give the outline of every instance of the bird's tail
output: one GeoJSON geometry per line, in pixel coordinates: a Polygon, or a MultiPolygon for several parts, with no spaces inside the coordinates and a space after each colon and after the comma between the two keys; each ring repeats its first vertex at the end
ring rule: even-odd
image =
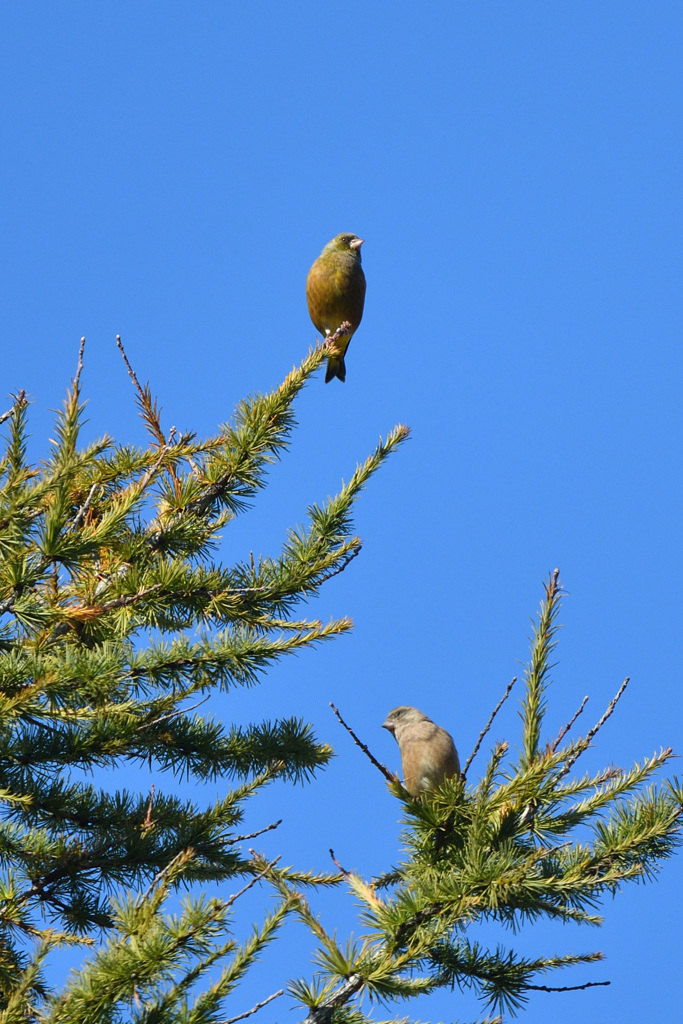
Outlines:
{"type": "Polygon", "coordinates": [[[344,355],[335,355],[328,358],[327,367],[325,378],[325,384],[336,377],[343,383],[346,377],[346,370],[345,366],[344,355]]]}

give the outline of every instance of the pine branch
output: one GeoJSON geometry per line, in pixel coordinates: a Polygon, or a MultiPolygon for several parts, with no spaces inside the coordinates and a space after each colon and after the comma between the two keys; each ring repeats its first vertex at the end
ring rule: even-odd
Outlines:
{"type": "Polygon", "coordinates": [[[559,992],[584,990],[588,988],[607,986],[611,985],[610,980],[596,982],[588,982],[581,985],[569,986],[547,986],[530,984],[526,985],[526,989],[548,992],[559,992]]]}
{"type": "Polygon", "coordinates": [[[576,712],[566,725],[561,729],[551,748],[554,753],[565,735],[567,735],[578,718],[583,711],[589,698],[585,696],[581,704],[576,712]]]}
{"type": "Polygon", "coordinates": [[[83,336],[80,341],[76,374],[73,380],[73,389],[76,394],[80,394],[80,379],[84,364],[84,351],[86,340],[83,336]]]}
{"type": "Polygon", "coordinates": [[[244,1019],[252,1015],[269,1003],[280,996],[284,994],[284,989],[280,989],[253,1006],[250,1010],[221,1022],[221,1024],[236,1024],[236,1022],[244,1019]]]}
{"type": "Polygon", "coordinates": [[[548,685],[548,677],[551,667],[549,659],[556,645],[557,620],[563,589],[559,581],[559,569],[555,569],[544,585],[545,595],[542,603],[537,625],[534,629],[531,651],[531,659],[525,670],[525,678],[526,692],[522,708],[523,730],[523,752],[521,760],[522,766],[531,764],[537,756],[539,748],[541,727],[546,708],[544,694],[548,685]]]}
{"type": "Polygon", "coordinates": [[[0,425],[1,425],[16,413],[17,409],[25,407],[26,403],[25,392],[22,388],[18,394],[12,406],[4,413],[0,417],[0,425]]]}
{"type": "Polygon", "coordinates": [[[381,773],[389,783],[394,784],[398,782],[397,776],[391,773],[388,768],[377,760],[366,745],[357,736],[351,728],[343,719],[335,705],[330,702],[330,706],[340,723],[348,732],[356,744],[362,750],[372,763],[381,773]]]}
{"type": "MultiPolygon", "coordinates": [[[[592,981],[570,986],[537,985],[534,975],[601,960],[598,952],[526,959],[504,950],[484,951],[463,937],[469,926],[485,920],[513,928],[545,919],[598,925],[602,919],[593,911],[605,895],[615,895],[628,882],[653,877],[660,862],[673,853],[683,838],[683,791],[674,784],[642,791],[643,784],[673,755],[669,748],[627,769],[609,767],[582,779],[567,780],[567,773],[616,708],[626,683],[586,737],[561,744],[586,706],[586,699],[554,740],[541,747],[540,730],[545,709],[561,588],[557,571],[548,581],[526,675],[521,729],[525,752],[517,765],[506,766],[507,740],[496,744],[481,780],[468,790],[461,779],[448,779],[420,800],[404,802],[407,828],[402,837],[405,860],[369,884],[330,855],[361,909],[366,936],[348,944],[345,951],[302,901],[296,911],[318,942],[316,983],[295,982],[291,990],[308,1008],[307,1023],[332,1020],[333,999],[343,993],[349,1003],[361,990],[388,1003],[443,988],[470,987],[489,1005],[516,1012],[534,991],[578,991],[607,984],[592,981]],[[589,824],[592,832],[574,833],[582,824],[589,824]],[[584,799],[568,806],[580,794],[584,799]]],[[[386,772],[333,707],[338,719],[382,774],[386,772]]],[[[466,766],[468,770],[502,702],[494,710],[466,766]]],[[[350,1008],[340,1019],[365,1021],[359,1010],[350,1008]]],[[[285,893],[283,878],[275,886],[285,893]]]]}

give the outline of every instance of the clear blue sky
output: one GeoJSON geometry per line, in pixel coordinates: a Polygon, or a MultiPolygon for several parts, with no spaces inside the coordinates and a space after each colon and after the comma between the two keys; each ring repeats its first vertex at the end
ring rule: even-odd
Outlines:
{"type": "MultiPolygon", "coordinates": [[[[557,565],[569,591],[547,726],[555,731],[589,693],[584,728],[596,721],[626,675],[633,681],[585,764],[628,764],[664,745],[683,746],[681,704],[681,178],[683,5],[678,2],[357,2],[40,2],[3,4],[1,31],[2,392],[29,391],[36,453],[43,451],[84,335],[91,435],[109,431],[122,441],[142,438],[130,384],[113,341],[119,332],[140,378],[151,380],[168,426],[212,432],[245,393],[275,387],[316,339],[304,302],[305,272],[326,241],[342,230],[361,234],[368,287],[365,318],[349,350],[347,384],[316,378],[299,401],[300,430],[256,508],[224,535],[226,561],[254,550],[276,554],[286,527],[302,520],[308,502],[325,499],[396,421],[410,424],[414,436],[372,483],[356,508],[364,552],[310,609],[315,616],[352,615],[354,634],[272,670],[259,689],[216,706],[227,721],[301,714],[339,754],[323,778],[308,789],[273,789],[249,811],[253,828],[284,815],[283,827],[263,838],[263,850],[305,867],[330,869],[329,846],[346,866],[371,875],[397,860],[398,806],[327,707],[332,700],[383,761],[398,767],[398,750],[380,725],[390,706],[413,702],[450,730],[465,757],[527,648],[526,637],[546,573],[557,565]]],[[[674,1020],[680,1009],[680,861],[673,860],[653,887],[634,886],[606,909],[602,930],[535,929],[518,940],[523,949],[558,953],[600,948],[605,964],[558,975],[555,984],[611,979],[611,988],[533,998],[524,1019],[533,1022],[674,1020]]],[[[307,936],[296,929],[230,1004],[237,1015],[294,974],[310,976],[307,936]]],[[[470,997],[456,994],[405,1008],[424,1020],[471,1020],[479,1010],[470,997]]],[[[354,927],[353,899],[341,895],[319,905],[328,926],[354,927]]],[[[490,739],[518,737],[516,707],[511,699],[490,739]]],[[[298,1020],[282,999],[257,1019],[298,1020]]]]}

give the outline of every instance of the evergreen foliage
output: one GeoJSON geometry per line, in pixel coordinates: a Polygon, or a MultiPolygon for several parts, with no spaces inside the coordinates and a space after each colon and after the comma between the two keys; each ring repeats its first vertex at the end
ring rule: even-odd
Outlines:
{"type": "MultiPolygon", "coordinates": [[[[602,920],[595,911],[604,896],[617,894],[626,882],[651,879],[680,842],[683,790],[675,780],[656,787],[649,780],[674,756],[671,749],[662,750],[626,769],[610,767],[593,774],[573,775],[574,766],[615,708],[627,679],[597,724],[583,736],[568,737],[586,702],[557,737],[540,742],[562,591],[557,570],[549,579],[532,640],[521,710],[520,756],[510,759],[508,742],[496,743],[480,780],[468,784],[468,770],[496,712],[492,715],[460,777],[446,780],[440,788],[415,799],[370,755],[405,809],[404,860],[383,876],[367,881],[352,871],[342,871],[359,906],[366,934],[344,946],[317,920],[306,897],[275,868],[266,870],[282,898],[298,900],[297,912],[318,941],[318,973],[312,982],[296,981],[290,990],[308,1009],[305,1024],[390,1024],[361,1010],[360,997],[386,1006],[441,989],[473,990],[499,1021],[523,1007],[532,990],[559,991],[609,983],[594,981],[559,987],[539,984],[538,979],[556,970],[602,960],[598,951],[530,959],[500,945],[490,950],[465,934],[478,924],[493,922],[515,933],[524,925],[543,919],[596,925],[602,920]]],[[[406,1024],[408,1017],[391,1017],[391,1024],[406,1024]]]]}
{"type": "MultiPolygon", "coordinates": [[[[113,1021],[127,1015],[159,1021],[208,1021],[296,904],[288,894],[241,944],[231,932],[233,902],[264,870],[251,854],[245,856],[240,828],[246,799],[274,779],[310,780],[332,755],[304,722],[293,718],[229,728],[196,710],[212,690],[254,685],[269,666],[288,654],[339,636],[352,627],[347,617],[324,623],[295,616],[298,607],[360,552],[361,541],[352,531],[351,507],[367,480],[408,433],[396,427],[333,498],[309,508],[307,526],[289,531],[278,557],[251,558],[228,567],[211,560],[221,532],[251,504],[272,465],[287,447],[294,424],[293,401],[327,353],[318,347],[272,392],[240,401],[232,420],[207,439],[162,431],[158,406],[148,386],[140,386],[119,341],[151,440],[146,447],[118,445],[109,436],[80,447],[84,404],[81,396],[82,344],[75,378],[57,420],[50,453],[36,466],[27,459],[27,402],[22,392],[3,418],[8,434],[0,475],[0,1020],[113,1021]],[[174,777],[204,780],[231,777],[236,784],[209,807],[156,788],[133,793],[93,779],[137,762],[174,777]],[[51,948],[77,942],[93,949],[61,995],[46,985],[44,966],[51,948]],[[192,895],[176,917],[164,911],[166,901],[180,886],[238,880],[238,893],[225,901],[192,895]],[[197,983],[214,963],[222,972],[206,991],[197,983]]],[[[283,876],[302,884],[330,884],[331,877],[291,872],[283,876]]]]}
{"type": "MultiPolygon", "coordinates": [[[[82,350],[48,456],[36,465],[27,458],[27,401],[21,393],[3,418],[8,434],[0,473],[0,1024],[113,1024],[123,1019],[156,1024],[231,1024],[271,1003],[276,991],[239,1017],[226,1019],[226,998],[290,916],[303,921],[314,938],[317,975],[291,983],[290,992],[305,1008],[305,1024],[389,1024],[369,1013],[441,989],[474,991],[497,1020],[522,1008],[531,990],[561,990],[538,982],[552,972],[601,960],[597,951],[530,958],[500,944],[490,950],[472,934],[481,923],[513,931],[541,919],[598,925],[598,904],[630,881],[651,879],[679,842],[683,792],[675,781],[654,785],[651,778],[674,756],[668,748],[629,767],[577,775],[576,765],[616,706],[626,681],[599,721],[583,735],[571,736],[586,701],[558,736],[542,740],[562,590],[557,571],[547,581],[524,681],[517,756],[507,742],[496,743],[479,780],[467,775],[506,693],[483,731],[461,774],[415,800],[351,733],[385,778],[404,811],[403,860],[371,881],[343,868],[329,876],[281,867],[242,847],[257,834],[240,835],[246,800],[273,780],[310,781],[333,753],[297,718],[228,727],[197,710],[211,692],[251,686],[281,657],[341,635],[352,627],[347,617],[324,623],[299,616],[298,607],[358,554],[362,542],[353,534],[352,505],[368,479],[409,432],[396,427],[333,498],[309,508],[307,525],[290,530],[277,557],[248,558],[229,567],[214,559],[220,534],[251,504],[294,429],[293,401],[327,354],[318,347],[273,392],[241,401],[232,420],[207,439],[164,431],[151,389],[140,386],[121,346],[151,440],[146,447],[120,446],[108,437],[80,447],[82,350]],[[363,933],[342,945],[311,908],[319,888],[343,883],[360,905],[363,933]],[[278,899],[249,935],[238,940],[233,915],[238,898],[257,883],[270,884],[278,899]],[[83,962],[58,992],[47,983],[45,966],[55,946],[83,945],[83,962]],[[145,764],[172,786],[133,792],[106,785],[118,767],[145,764]],[[233,787],[209,807],[173,793],[172,779],[203,781],[229,777],[233,787]],[[235,890],[228,898],[210,898],[201,888],[220,881],[235,890]],[[178,890],[190,890],[178,910],[178,890]]],[[[599,979],[565,987],[584,988],[607,982],[599,979]]]]}

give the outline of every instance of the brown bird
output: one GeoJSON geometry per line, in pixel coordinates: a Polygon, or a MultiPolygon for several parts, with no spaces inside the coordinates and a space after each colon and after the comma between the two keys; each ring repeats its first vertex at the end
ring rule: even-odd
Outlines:
{"type": "Polygon", "coordinates": [[[338,352],[328,358],[325,382],[329,382],[334,376],[345,382],[346,371],[344,357],[352,336],[362,320],[366,287],[366,282],[361,263],[360,249],[364,240],[351,233],[342,233],[328,243],[311,267],[307,278],[306,291],[309,314],[317,330],[325,337],[336,332],[343,322],[348,321],[351,325],[351,331],[337,342],[338,352]]]}
{"type": "Polygon", "coordinates": [[[428,716],[412,706],[399,706],[390,711],[382,727],[391,732],[399,745],[405,787],[415,799],[424,791],[440,786],[445,778],[460,775],[460,765],[458,755],[452,738],[448,732],[434,723],[428,716]]]}

